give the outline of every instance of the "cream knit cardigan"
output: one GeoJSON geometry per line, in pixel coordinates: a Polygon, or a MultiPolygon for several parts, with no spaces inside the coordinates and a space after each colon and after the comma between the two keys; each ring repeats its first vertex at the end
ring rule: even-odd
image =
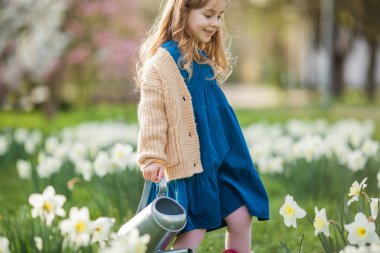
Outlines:
{"type": "Polygon", "coordinates": [[[190,177],[196,173],[201,173],[203,170],[201,163],[199,142],[195,124],[194,115],[191,96],[176,63],[168,51],[160,47],[155,54],[144,66],[142,74],[142,81],[140,89],[140,101],[138,107],[138,119],[140,127],[138,138],[138,152],[137,163],[142,168],[150,164],[153,160],[158,159],[164,161],[167,165],[165,171],[165,177],[168,180],[190,177]]]}

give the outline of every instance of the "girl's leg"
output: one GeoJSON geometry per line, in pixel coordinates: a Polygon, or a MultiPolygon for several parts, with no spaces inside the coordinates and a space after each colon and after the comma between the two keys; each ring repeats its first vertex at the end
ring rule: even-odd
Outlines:
{"type": "Polygon", "coordinates": [[[173,246],[173,249],[182,249],[187,248],[192,249],[193,253],[196,253],[198,248],[202,241],[205,235],[206,231],[205,229],[194,229],[196,230],[189,231],[177,236],[176,240],[173,246]]]}
{"type": "Polygon", "coordinates": [[[225,220],[227,224],[227,228],[225,241],[225,245],[226,249],[232,249],[237,251],[240,253],[251,253],[251,224],[252,218],[247,209],[245,205],[242,206],[235,211],[226,217],[225,220]]]}

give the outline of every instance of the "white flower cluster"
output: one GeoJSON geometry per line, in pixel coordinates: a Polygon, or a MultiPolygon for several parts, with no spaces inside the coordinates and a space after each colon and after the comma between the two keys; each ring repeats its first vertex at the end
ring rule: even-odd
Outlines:
{"type": "Polygon", "coordinates": [[[75,247],[88,246],[89,244],[98,242],[103,247],[109,239],[111,235],[111,230],[115,221],[113,218],[101,217],[94,221],[91,222],[88,208],[86,207],[79,209],[76,207],[72,207],[69,214],[69,218],[60,222],[59,226],[62,234],[66,237],[66,244],[75,247]]]}
{"type": "Polygon", "coordinates": [[[101,177],[114,172],[124,170],[127,168],[136,167],[136,154],[133,150],[133,147],[136,143],[138,129],[137,125],[128,125],[124,123],[110,122],[102,123],[85,123],[73,128],[66,128],[56,136],[51,136],[46,139],[44,151],[41,151],[39,155],[39,162],[36,169],[38,176],[42,178],[48,178],[53,174],[59,172],[63,164],[68,161],[74,164],[76,173],[82,175],[85,180],[89,181],[94,174],[101,177]]]}
{"type": "MultiPolygon", "coordinates": [[[[90,218],[89,209],[86,207],[81,208],[71,207],[68,218],[59,222],[59,228],[62,235],[65,236],[65,245],[71,247],[77,248],[90,245],[94,243],[98,243],[102,249],[101,252],[109,252],[144,253],[146,250],[146,245],[149,240],[149,235],[140,236],[137,230],[130,233],[122,237],[117,237],[112,231],[115,220],[114,218],[100,217],[93,221],[90,218]]],[[[53,226],[53,222],[56,216],[64,217],[66,214],[63,208],[66,198],[62,195],[57,195],[53,187],[49,186],[40,194],[32,194],[29,198],[29,202],[32,206],[32,218],[40,217],[48,226],[53,226]]],[[[9,253],[8,247],[9,243],[6,238],[0,237],[0,252],[4,252],[9,253]]],[[[37,249],[43,249],[43,240],[39,237],[34,237],[37,249]]]]}
{"type": "Polygon", "coordinates": [[[8,151],[10,147],[14,144],[21,146],[27,154],[34,154],[37,150],[38,146],[42,143],[42,134],[40,130],[36,129],[29,130],[25,128],[18,128],[13,131],[5,131],[2,133],[0,133],[0,156],[5,156],[8,151]]]}
{"type": "MultiPolygon", "coordinates": [[[[376,232],[376,229],[374,221],[377,217],[379,199],[375,198],[371,198],[370,203],[371,218],[367,218],[365,214],[361,212],[356,213],[353,223],[343,225],[348,232],[348,236],[347,239],[350,244],[359,246],[359,248],[352,246],[348,246],[343,250],[338,253],[351,253],[361,252],[365,253],[380,252],[380,240],[379,236],[376,232]],[[368,244],[372,245],[369,247],[364,247],[368,244]]],[[[290,195],[286,195],[285,202],[280,209],[279,212],[284,218],[284,222],[287,227],[292,227],[297,228],[297,219],[303,219],[306,215],[305,210],[298,206],[297,202],[290,195]]],[[[329,229],[331,222],[327,219],[325,207],[320,210],[315,206],[315,216],[313,224],[315,235],[316,236],[322,232],[327,237],[331,236],[329,229]]],[[[347,203],[348,207],[353,201],[359,201],[359,197],[364,194],[363,190],[366,186],[365,182],[367,178],[366,178],[359,184],[356,180],[351,186],[349,195],[352,199],[347,203]]]]}
{"type": "Polygon", "coordinates": [[[312,122],[297,120],[292,120],[283,125],[277,124],[254,124],[246,128],[244,132],[254,160],[258,164],[258,168],[265,173],[279,173],[283,172],[285,164],[295,162],[301,158],[310,163],[325,157],[329,159],[334,159],[340,164],[345,166],[351,170],[355,171],[363,169],[368,159],[379,157],[380,144],[370,138],[374,132],[374,123],[369,120],[362,122],[352,119],[340,120],[334,124],[330,125],[325,120],[319,120],[312,122]]]}
{"type": "Polygon", "coordinates": [[[100,253],[142,253],[146,252],[147,246],[146,246],[150,239],[149,235],[144,235],[140,237],[137,229],[133,230],[132,230],[127,234],[116,238],[110,243],[110,247],[106,248],[100,250],[100,253]]]}
{"type": "Polygon", "coordinates": [[[65,17],[65,13],[69,6],[70,0],[64,0],[56,1],[54,0],[13,0],[7,2],[1,12],[0,21],[2,32],[0,36],[0,53],[10,42],[14,48],[14,55],[8,60],[2,75],[3,81],[11,85],[18,85],[23,74],[26,73],[36,81],[42,81],[55,65],[57,61],[64,51],[70,40],[69,36],[61,31],[61,27],[65,17]]]}

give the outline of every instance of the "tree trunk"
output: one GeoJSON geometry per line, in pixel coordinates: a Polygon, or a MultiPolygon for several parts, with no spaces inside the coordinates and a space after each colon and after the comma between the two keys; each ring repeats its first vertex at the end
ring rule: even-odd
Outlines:
{"type": "Polygon", "coordinates": [[[334,97],[338,97],[343,95],[344,89],[345,87],[343,79],[343,71],[344,57],[345,55],[338,52],[334,51],[333,56],[333,64],[334,64],[333,68],[334,70],[332,78],[332,92],[334,97]]]}
{"type": "Polygon", "coordinates": [[[369,102],[373,102],[375,95],[376,89],[375,72],[376,56],[377,44],[375,40],[369,40],[369,49],[370,53],[368,70],[367,73],[367,81],[365,87],[367,98],[369,102]]]}
{"type": "Polygon", "coordinates": [[[44,103],[43,108],[44,115],[46,116],[48,120],[51,120],[55,115],[58,109],[60,102],[59,88],[62,80],[62,77],[64,66],[62,59],[54,68],[49,75],[46,80],[46,85],[49,91],[49,95],[47,101],[44,103]]]}
{"type": "Polygon", "coordinates": [[[4,105],[5,105],[6,98],[7,94],[7,88],[5,84],[5,83],[2,82],[0,78],[0,108],[4,105]]]}

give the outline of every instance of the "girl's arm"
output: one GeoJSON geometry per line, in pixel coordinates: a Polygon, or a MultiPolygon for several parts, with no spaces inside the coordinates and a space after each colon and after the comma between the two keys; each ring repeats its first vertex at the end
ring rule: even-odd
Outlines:
{"type": "Polygon", "coordinates": [[[165,149],[167,140],[167,128],[168,128],[166,115],[162,79],[155,68],[151,63],[146,65],[143,72],[140,93],[140,101],[138,107],[138,119],[140,127],[138,138],[138,153],[137,162],[141,169],[153,162],[161,161],[166,164],[167,158],[165,153],[165,149]]]}

